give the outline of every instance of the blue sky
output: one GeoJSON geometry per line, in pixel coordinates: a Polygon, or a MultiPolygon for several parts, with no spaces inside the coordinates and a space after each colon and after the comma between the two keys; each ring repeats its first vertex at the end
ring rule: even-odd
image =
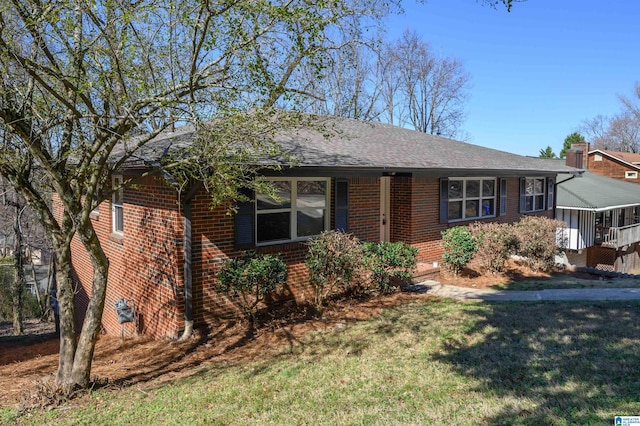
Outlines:
{"type": "Polygon", "coordinates": [[[519,154],[537,156],[540,150],[549,146],[558,154],[567,135],[574,131],[582,121],[600,114],[608,116],[621,111],[618,95],[631,95],[635,82],[640,80],[640,0],[531,0],[515,4],[509,14],[503,6],[493,9],[473,0],[426,0],[425,4],[404,0],[405,15],[391,17],[388,26],[389,38],[396,39],[406,29],[416,31],[440,54],[460,59],[472,77],[464,131],[471,135],[467,142],[519,154]]]}

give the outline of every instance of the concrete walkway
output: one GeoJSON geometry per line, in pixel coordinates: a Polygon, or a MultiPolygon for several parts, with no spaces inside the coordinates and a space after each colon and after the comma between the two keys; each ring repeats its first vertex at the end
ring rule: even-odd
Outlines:
{"type": "Polygon", "coordinates": [[[566,301],[570,300],[581,301],[606,300],[640,300],[640,288],[594,288],[572,289],[552,289],[529,291],[514,291],[468,288],[441,284],[436,281],[428,280],[407,287],[406,291],[429,294],[440,297],[464,300],[507,301],[566,301]]]}

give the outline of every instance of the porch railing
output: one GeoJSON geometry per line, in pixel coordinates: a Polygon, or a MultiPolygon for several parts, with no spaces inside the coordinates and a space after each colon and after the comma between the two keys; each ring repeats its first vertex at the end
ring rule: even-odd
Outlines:
{"type": "Polygon", "coordinates": [[[617,249],[640,241],[640,224],[634,224],[621,227],[612,227],[608,229],[608,233],[605,233],[602,243],[602,246],[606,247],[615,248],[617,249]]]}

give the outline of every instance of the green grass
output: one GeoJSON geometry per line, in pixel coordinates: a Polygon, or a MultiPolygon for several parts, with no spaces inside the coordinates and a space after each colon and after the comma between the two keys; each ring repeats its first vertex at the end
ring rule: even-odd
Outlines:
{"type": "Polygon", "coordinates": [[[509,283],[498,283],[491,288],[502,290],[531,290],[558,289],[587,288],[640,288],[640,279],[634,278],[609,278],[605,277],[601,280],[596,280],[579,278],[563,274],[556,274],[549,277],[533,278],[529,278],[523,281],[517,281],[509,283]]]}
{"type": "Polygon", "coordinates": [[[428,299],[388,310],[376,317],[338,329],[310,334],[252,362],[235,365],[216,364],[201,366],[188,377],[166,384],[147,383],[116,391],[101,390],[92,393],[85,404],[71,402],[66,409],[29,413],[17,419],[7,410],[0,412],[0,422],[31,424],[86,424],[107,425],[130,424],[180,424],[233,425],[253,424],[420,425],[430,424],[587,425],[612,424],[614,415],[640,414],[640,302],[564,303],[467,303],[428,299]]]}

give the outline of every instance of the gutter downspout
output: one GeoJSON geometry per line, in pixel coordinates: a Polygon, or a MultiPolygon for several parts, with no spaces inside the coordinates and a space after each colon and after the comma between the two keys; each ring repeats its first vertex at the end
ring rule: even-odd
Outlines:
{"type": "MultiPolygon", "coordinates": [[[[183,270],[185,290],[185,303],[184,308],[185,328],[182,335],[178,340],[180,342],[184,341],[191,337],[193,330],[193,322],[192,277],[192,241],[191,218],[191,203],[197,192],[205,185],[200,181],[196,181],[185,195],[182,202],[183,220],[183,249],[184,257],[183,270]]],[[[159,170],[161,175],[175,188],[177,188],[178,198],[181,192],[177,182],[173,175],[163,168],[159,162],[155,161],[145,161],[145,163],[159,170]]]]}
{"type": "Polygon", "coordinates": [[[203,186],[200,181],[193,185],[185,196],[183,202],[183,244],[184,262],[183,266],[185,293],[185,303],[184,308],[185,328],[183,334],[178,340],[179,342],[184,341],[192,336],[193,328],[193,311],[192,284],[193,280],[192,267],[192,215],[191,211],[192,205],[192,201],[196,194],[203,186]]]}

